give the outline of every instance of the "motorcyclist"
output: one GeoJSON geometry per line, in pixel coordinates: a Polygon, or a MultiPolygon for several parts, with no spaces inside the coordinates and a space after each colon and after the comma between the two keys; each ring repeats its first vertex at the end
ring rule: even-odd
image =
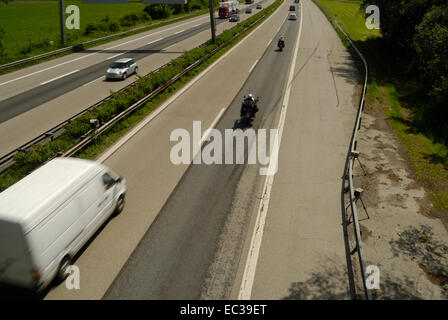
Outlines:
{"type": "Polygon", "coordinates": [[[256,100],[251,93],[243,101],[240,114],[241,116],[245,115],[249,110],[251,117],[254,117],[256,112],[258,112],[258,108],[256,104],[257,101],[256,100]]]}
{"type": "Polygon", "coordinates": [[[286,43],[286,38],[282,36],[281,36],[278,41],[278,47],[280,48],[285,47],[286,43]]]}

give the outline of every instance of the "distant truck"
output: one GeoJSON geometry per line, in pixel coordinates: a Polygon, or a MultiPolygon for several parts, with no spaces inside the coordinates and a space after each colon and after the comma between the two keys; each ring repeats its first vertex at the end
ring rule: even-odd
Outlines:
{"type": "Polygon", "coordinates": [[[238,0],[234,0],[232,1],[228,1],[219,3],[219,7],[218,12],[220,18],[225,19],[225,18],[229,18],[232,13],[238,13],[239,11],[239,2],[238,0]]]}
{"type": "Polygon", "coordinates": [[[245,4],[250,4],[254,3],[254,0],[245,0],[245,4]]]}

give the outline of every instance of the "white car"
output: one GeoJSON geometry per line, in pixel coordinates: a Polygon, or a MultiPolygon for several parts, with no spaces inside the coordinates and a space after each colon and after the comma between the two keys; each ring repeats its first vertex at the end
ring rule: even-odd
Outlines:
{"type": "Polygon", "coordinates": [[[134,60],[129,58],[124,58],[116,61],[109,67],[106,73],[106,79],[118,79],[125,80],[128,76],[134,74],[132,73],[137,73],[138,69],[138,67],[134,60]]]}
{"type": "Polygon", "coordinates": [[[290,13],[289,18],[289,20],[297,20],[297,16],[296,13],[292,13],[294,12],[290,13]]]}

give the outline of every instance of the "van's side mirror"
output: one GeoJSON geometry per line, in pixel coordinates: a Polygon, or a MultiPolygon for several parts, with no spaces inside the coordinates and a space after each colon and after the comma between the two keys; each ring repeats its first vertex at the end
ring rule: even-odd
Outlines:
{"type": "Polygon", "coordinates": [[[115,181],[115,183],[120,183],[122,181],[122,177],[118,177],[115,181]]]}

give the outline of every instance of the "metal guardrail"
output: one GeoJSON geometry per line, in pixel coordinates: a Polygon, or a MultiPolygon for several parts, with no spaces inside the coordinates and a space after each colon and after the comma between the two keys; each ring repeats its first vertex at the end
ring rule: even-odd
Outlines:
{"type": "MultiPolygon", "coordinates": [[[[142,106],[148,101],[155,97],[169,86],[191,70],[201,64],[212,56],[218,51],[226,46],[261,20],[276,8],[272,8],[258,19],[236,34],[230,39],[213,50],[208,54],[187,67],[182,71],[174,76],[164,84],[153,91],[96,129],[95,132],[91,131],[87,134],[77,143],[61,155],[65,157],[73,155],[92,142],[97,137],[108,130],[113,125],[135,110],[142,106]]],[[[0,173],[6,170],[14,161],[14,155],[18,152],[27,150],[34,146],[47,140],[51,140],[61,134],[65,126],[78,117],[101,104],[107,100],[112,99],[111,95],[75,115],[69,119],[64,121],[56,126],[18,148],[5,155],[0,158],[0,173]]],[[[116,92],[121,92],[130,87],[135,86],[135,81],[127,86],[116,92]]],[[[162,68],[170,64],[170,62],[149,73],[149,74],[158,72],[162,68]]],[[[206,43],[199,45],[199,47],[203,47],[206,43]]]]}
{"type": "Polygon", "coordinates": [[[229,44],[242,34],[258,23],[260,21],[267,15],[276,9],[272,8],[258,19],[232,37],[232,38],[218,46],[209,53],[192,64],[176,75],[164,84],[153,91],[149,94],[138,101],[100,127],[91,135],[84,138],[74,146],[61,155],[63,157],[73,156],[89,144],[97,137],[108,130],[116,123],[134,111],[159,94],[184,75],[207,60],[220,50],[229,44]]]}
{"type": "Polygon", "coordinates": [[[359,222],[357,214],[356,199],[354,194],[353,177],[353,167],[355,158],[353,157],[353,153],[356,149],[357,144],[356,137],[357,131],[360,129],[361,117],[365,102],[365,96],[367,88],[368,72],[368,66],[366,60],[347,34],[339,25],[335,23],[339,30],[344,34],[363,62],[365,70],[365,75],[362,93],[357,113],[356,120],[350,143],[350,152],[347,156],[348,166],[349,193],[350,203],[354,225],[358,256],[361,269],[363,283],[365,295],[367,300],[372,300],[371,290],[367,287],[366,278],[366,267],[365,258],[364,258],[362,241],[360,231],[359,222]]]}
{"type": "MultiPolygon", "coordinates": [[[[60,123],[21,146],[6,154],[0,157],[0,173],[6,170],[13,162],[15,154],[21,151],[25,151],[38,144],[44,142],[48,140],[53,140],[63,132],[65,126],[70,123],[77,118],[89,111],[100,105],[106,101],[111,99],[114,95],[110,95],[105,98],[90,106],[66,120],[60,123]]],[[[135,82],[133,82],[117,91],[116,94],[124,91],[131,87],[135,86],[135,82]]],[[[158,72],[161,69],[171,64],[171,62],[165,64],[150,72],[149,74],[158,72]]]]}
{"type": "Polygon", "coordinates": [[[80,48],[111,39],[142,30],[151,28],[158,25],[168,23],[179,20],[183,19],[190,16],[196,16],[193,14],[180,17],[163,21],[157,23],[144,26],[118,33],[96,39],[85,42],[56,50],[42,54],[12,62],[6,64],[0,65],[0,70],[24,64],[30,62],[49,57],[62,53],[70,51],[74,51],[78,48],[80,48]]]}

